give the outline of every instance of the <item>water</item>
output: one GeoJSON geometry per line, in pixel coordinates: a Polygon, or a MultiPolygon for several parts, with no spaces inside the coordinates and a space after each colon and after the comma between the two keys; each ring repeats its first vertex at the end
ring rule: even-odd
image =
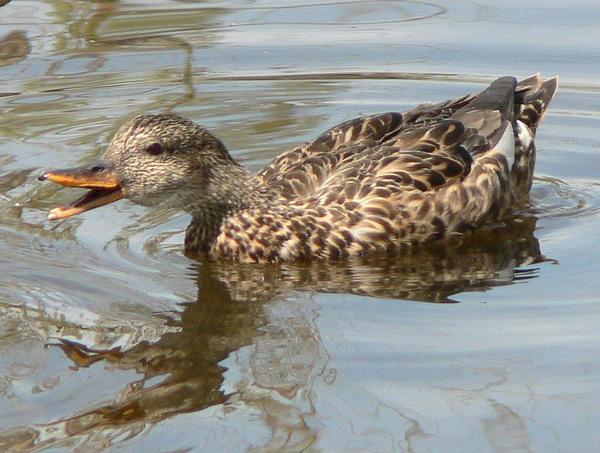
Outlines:
{"type": "Polygon", "coordinates": [[[0,432],[1,449],[180,451],[512,451],[591,451],[597,447],[600,418],[600,305],[598,221],[600,214],[600,26],[600,9],[590,0],[569,2],[489,1],[217,2],[72,2],[19,0],[0,8],[0,432]],[[279,267],[197,263],[182,256],[182,243],[188,216],[166,210],[151,210],[123,201],[57,224],[45,221],[49,209],[73,199],[73,191],[34,180],[44,169],[92,162],[117,126],[135,114],[148,111],[177,111],[209,127],[245,165],[257,170],[284,149],[313,137],[333,124],[366,113],[405,109],[425,100],[441,100],[478,90],[496,76],[511,74],[523,77],[538,71],[561,76],[561,87],[539,132],[537,176],[532,192],[533,207],[504,228],[480,233],[460,248],[428,251],[403,259],[378,257],[342,264],[283,265],[279,267]]]}

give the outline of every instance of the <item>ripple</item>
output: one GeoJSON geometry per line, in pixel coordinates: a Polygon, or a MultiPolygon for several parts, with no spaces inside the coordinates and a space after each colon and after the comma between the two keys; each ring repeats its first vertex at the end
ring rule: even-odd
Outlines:
{"type": "Polygon", "coordinates": [[[600,210],[598,203],[598,189],[593,185],[574,185],[553,177],[545,176],[535,178],[535,183],[531,192],[531,196],[532,206],[530,210],[532,213],[541,218],[556,218],[590,216],[597,214],[600,210]]]}
{"type": "Polygon", "coordinates": [[[106,58],[102,56],[90,54],[91,55],[78,55],[70,56],[61,60],[57,61],[50,65],[49,70],[49,75],[60,76],[67,76],[78,75],[96,72],[106,64],[106,58]]]}
{"type": "MultiPolygon", "coordinates": [[[[139,38],[141,34],[147,33],[153,36],[169,34],[176,32],[193,32],[197,34],[198,30],[225,30],[243,27],[295,25],[310,25],[334,27],[343,26],[362,26],[379,25],[426,20],[446,13],[446,8],[434,3],[414,1],[395,1],[387,0],[370,1],[335,2],[313,4],[252,6],[229,9],[210,7],[190,9],[146,9],[135,12],[136,21],[132,21],[130,13],[112,13],[108,15],[100,14],[96,15],[97,25],[94,30],[94,37],[101,40],[126,39],[132,37],[139,38]],[[229,12],[231,16],[226,16],[221,20],[219,13],[229,12]]],[[[205,36],[199,39],[211,39],[205,36]]]]}
{"type": "Polygon", "coordinates": [[[240,20],[229,25],[236,26],[295,25],[325,25],[332,26],[355,25],[379,25],[424,20],[443,14],[447,11],[445,7],[433,3],[413,1],[355,1],[351,2],[334,2],[315,4],[307,4],[276,6],[268,6],[237,8],[237,14],[240,20]],[[259,11],[263,20],[254,22],[243,22],[243,11],[259,11]],[[386,12],[384,17],[396,16],[396,19],[381,19],[382,11],[386,12]],[[297,20],[299,15],[308,19],[306,20],[297,20]]]}

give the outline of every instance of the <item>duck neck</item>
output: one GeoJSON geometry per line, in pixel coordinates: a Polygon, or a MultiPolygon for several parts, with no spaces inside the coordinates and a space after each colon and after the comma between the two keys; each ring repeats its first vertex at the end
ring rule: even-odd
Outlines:
{"type": "Polygon", "coordinates": [[[192,216],[192,220],[186,231],[185,246],[185,256],[194,257],[208,253],[220,232],[224,220],[238,212],[263,204],[270,199],[268,193],[264,187],[260,186],[251,173],[242,166],[232,160],[226,163],[213,168],[204,181],[204,188],[203,193],[188,204],[188,211],[192,216]]]}

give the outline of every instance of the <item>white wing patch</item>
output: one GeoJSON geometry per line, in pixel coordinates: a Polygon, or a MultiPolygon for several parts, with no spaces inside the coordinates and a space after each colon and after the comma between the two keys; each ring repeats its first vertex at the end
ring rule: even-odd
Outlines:
{"type": "Polygon", "coordinates": [[[507,122],[506,128],[501,138],[497,144],[495,148],[501,152],[506,155],[510,169],[515,161],[515,145],[514,132],[511,124],[507,122]]]}

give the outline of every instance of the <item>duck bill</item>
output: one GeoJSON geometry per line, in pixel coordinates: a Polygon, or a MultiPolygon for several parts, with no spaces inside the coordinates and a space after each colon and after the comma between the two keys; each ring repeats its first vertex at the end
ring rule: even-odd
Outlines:
{"type": "Polygon", "coordinates": [[[104,161],[90,166],[68,169],[52,170],[39,177],[40,180],[49,180],[61,185],[68,187],[85,188],[91,189],[85,195],[66,206],[58,207],[51,210],[48,216],[48,220],[55,220],[67,218],[81,213],[114,202],[124,197],[123,192],[118,180],[109,163],[104,161]]]}

